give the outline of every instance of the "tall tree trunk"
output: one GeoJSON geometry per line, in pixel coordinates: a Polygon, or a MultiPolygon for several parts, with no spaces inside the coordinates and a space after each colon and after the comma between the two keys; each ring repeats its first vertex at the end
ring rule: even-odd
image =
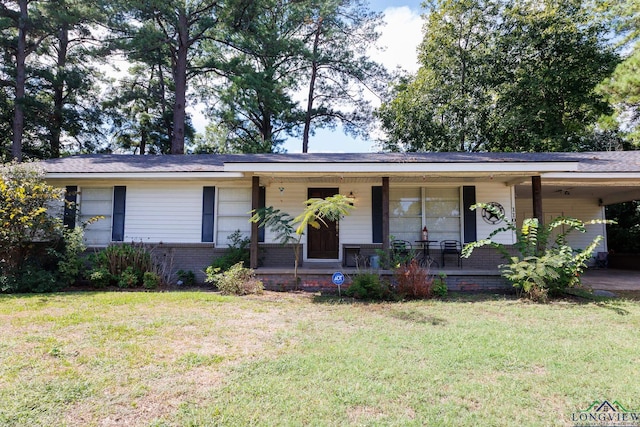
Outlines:
{"type": "Polygon", "coordinates": [[[26,37],[28,22],[28,0],[19,0],[20,14],[18,25],[18,35],[16,55],[16,80],[13,124],[12,157],[17,161],[21,162],[23,158],[22,145],[24,126],[24,113],[23,104],[25,96],[25,86],[26,74],[25,65],[27,53],[26,42],[26,37]]]}
{"type": "Polygon", "coordinates": [[[311,73],[308,95],[308,99],[303,133],[303,139],[302,152],[307,154],[308,150],[309,138],[311,124],[313,104],[314,98],[315,84],[317,76],[318,68],[317,53],[321,31],[322,21],[322,17],[320,17],[318,21],[314,39],[313,50],[312,56],[313,54],[311,73]]]}
{"type": "Polygon", "coordinates": [[[187,75],[187,59],[189,38],[188,33],[189,30],[186,13],[182,10],[178,18],[178,47],[175,54],[174,74],[175,84],[175,102],[173,114],[173,135],[171,147],[171,154],[184,154],[185,136],[185,127],[186,113],[185,109],[186,99],[187,75]]]}
{"type": "Polygon", "coordinates": [[[263,140],[262,145],[262,152],[268,153],[273,152],[273,129],[271,121],[272,121],[272,114],[269,112],[265,112],[263,115],[264,119],[262,125],[262,136],[263,140]]]}
{"type": "Polygon", "coordinates": [[[58,49],[56,75],[54,78],[54,101],[52,122],[50,125],[50,143],[51,157],[56,158],[60,157],[61,137],[63,121],[64,94],[66,61],[68,49],[68,24],[63,24],[59,30],[58,39],[58,49]]]}

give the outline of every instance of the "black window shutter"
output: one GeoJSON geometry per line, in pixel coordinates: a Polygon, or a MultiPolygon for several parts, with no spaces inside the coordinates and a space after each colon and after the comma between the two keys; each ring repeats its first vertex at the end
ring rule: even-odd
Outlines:
{"type": "Polygon", "coordinates": [[[126,196],[126,186],[114,186],[113,201],[112,235],[112,241],[123,241],[124,239],[125,218],[126,196]]]}
{"type": "Polygon", "coordinates": [[[64,210],[63,223],[66,228],[71,229],[75,228],[76,224],[76,216],[77,196],[78,186],[66,186],[65,199],[64,210]]]}
{"type": "Polygon", "coordinates": [[[372,243],[382,243],[383,238],[382,236],[383,232],[382,203],[382,186],[372,186],[372,243]]]}
{"type": "MultiPolygon", "coordinates": [[[[266,206],[266,187],[262,186],[260,187],[259,188],[259,204],[258,208],[265,208],[266,206]]],[[[264,226],[258,228],[258,241],[260,242],[264,242],[265,240],[265,230],[264,226]]]]}
{"type": "Polygon", "coordinates": [[[477,240],[476,215],[476,210],[470,210],[470,207],[476,203],[476,191],[475,186],[463,186],[463,213],[464,235],[464,243],[472,242],[477,240]]]}
{"type": "Polygon", "coordinates": [[[202,219],[202,233],[201,242],[213,242],[214,232],[214,218],[215,196],[215,187],[203,187],[203,196],[202,219]]]}

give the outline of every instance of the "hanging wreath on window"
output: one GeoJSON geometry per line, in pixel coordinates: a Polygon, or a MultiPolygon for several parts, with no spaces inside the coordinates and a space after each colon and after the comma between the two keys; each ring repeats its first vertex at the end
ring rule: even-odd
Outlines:
{"type": "Polygon", "coordinates": [[[500,212],[500,216],[494,212],[490,211],[485,208],[482,209],[482,216],[485,221],[486,222],[493,225],[500,223],[503,220],[505,213],[504,207],[500,203],[496,202],[491,202],[487,204],[495,209],[492,210],[496,210],[500,212]]]}

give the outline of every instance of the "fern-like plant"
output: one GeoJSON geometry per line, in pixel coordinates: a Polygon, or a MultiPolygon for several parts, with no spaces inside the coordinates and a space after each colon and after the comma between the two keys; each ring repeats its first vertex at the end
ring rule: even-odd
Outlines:
{"type": "Polygon", "coordinates": [[[520,228],[492,205],[480,203],[471,207],[471,209],[485,209],[505,221],[505,226],[497,228],[485,239],[469,243],[463,248],[462,257],[468,258],[476,247],[491,246],[498,250],[510,262],[499,266],[504,277],[529,298],[541,301],[546,300],[548,294],[559,294],[565,291],[567,287],[573,287],[580,284],[580,277],[583,273],[587,262],[603,238],[599,234],[584,250],[574,250],[567,241],[567,235],[572,231],[586,232],[586,225],[613,222],[597,219],[585,222],[578,219],[567,217],[558,217],[542,228],[536,218],[525,218],[520,228]],[[516,239],[514,246],[518,252],[518,256],[513,256],[504,245],[492,239],[497,235],[504,232],[515,233],[516,239]],[[551,236],[558,227],[566,227],[552,242],[551,236]]]}
{"type": "Polygon", "coordinates": [[[274,232],[278,241],[282,244],[292,244],[294,249],[294,279],[297,288],[298,278],[297,272],[300,259],[300,242],[308,226],[318,229],[322,226],[326,226],[326,221],[337,221],[349,214],[353,207],[354,199],[340,194],[323,199],[311,198],[304,202],[306,206],[302,213],[295,218],[285,212],[271,206],[254,210],[250,221],[267,228],[274,232]]]}

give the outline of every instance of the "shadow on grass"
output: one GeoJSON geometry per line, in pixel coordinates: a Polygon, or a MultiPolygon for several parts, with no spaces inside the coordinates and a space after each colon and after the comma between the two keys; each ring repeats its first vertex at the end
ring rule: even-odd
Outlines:
{"type": "MultiPolygon", "coordinates": [[[[521,298],[512,292],[499,293],[491,292],[450,292],[448,297],[422,301],[436,301],[442,304],[453,303],[479,303],[505,301],[521,302],[523,304],[541,305],[552,304],[557,307],[566,308],[591,304],[599,308],[610,310],[621,316],[631,313],[623,306],[630,301],[636,303],[640,300],[640,292],[619,292],[617,298],[597,296],[587,290],[573,289],[561,296],[551,299],[546,303],[538,303],[521,298]]],[[[361,300],[353,298],[343,297],[333,294],[317,294],[312,297],[312,302],[318,304],[340,304],[365,305],[381,304],[396,305],[401,308],[407,300],[389,301],[383,301],[361,300]]],[[[439,319],[430,319],[422,314],[422,318],[415,317],[415,313],[399,310],[391,311],[391,316],[403,320],[407,320],[416,323],[426,323],[439,324],[439,319]]]]}

